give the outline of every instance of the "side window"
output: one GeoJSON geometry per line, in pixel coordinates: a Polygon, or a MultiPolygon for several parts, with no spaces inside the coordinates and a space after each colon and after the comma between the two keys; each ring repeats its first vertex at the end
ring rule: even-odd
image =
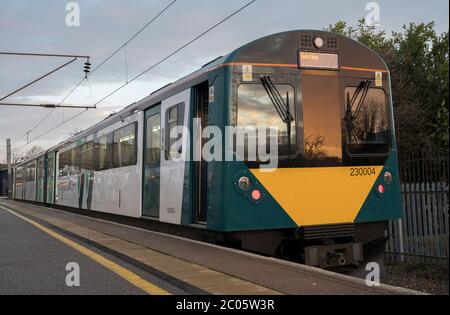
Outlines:
{"type": "Polygon", "coordinates": [[[156,162],[160,162],[161,145],[160,141],[161,137],[161,129],[160,114],[156,114],[147,118],[147,132],[146,139],[147,143],[146,148],[147,148],[146,159],[146,164],[151,165],[156,162]]]}
{"type": "Polygon", "coordinates": [[[70,175],[76,175],[80,173],[80,161],[81,145],[70,150],[71,154],[70,167],[70,175]]]}
{"type": "Polygon", "coordinates": [[[182,151],[182,146],[173,146],[177,141],[181,139],[181,134],[174,138],[171,138],[170,135],[172,130],[177,127],[182,127],[184,124],[184,109],[185,103],[181,103],[166,109],[165,144],[165,155],[167,160],[177,159],[181,157],[182,151]]]}
{"type": "Polygon", "coordinates": [[[114,130],[113,143],[113,148],[114,168],[122,167],[126,166],[135,165],[137,161],[136,138],[136,123],[133,123],[115,131],[114,130]]]}
{"type": "Polygon", "coordinates": [[[35,168],[34,164],[29,164],[27,167],[28,171],[27,182],[31,182],[35,180],[35,168]]]}
{"type": "Polygon", "coordinates": [[[59,175],[60,177],[72,175],[76,175],[80,173],[80,158],[81,146],[80,146],[63,152],[59,154],[59,175]]]}
{"type": "Polygon", "coordinates": [[[68,169],[69,165],[68,164],[68,160],[67,155],[68,157],[68,153],[67,151],[65,152],[60,152],[59,155],[59,176],[62,177],[67,176],[68,174],[68,169]]]}
{"type": "Polygon", "coordinates": [[[21,166],[19,169],[18,167],[16,179],[18,184],[23,184],[23,169],[21,166]]]}
{"type": "Polygon", "coordinates": [[[100,171],[101,170],[105,170],[109,168],[109,157],[108,150],[109,152],[108,136],[106,135],[101,137],[96,140],[95,147],[97,154],[97,164],[98,162],[96,169],[100,171]]]}
{"type": "Polygon", "coordinates": [[[89,141],[81,146],[80,168],[84,170],[93,170],[95,169],[94,146],[93,141],[89,141]]]}

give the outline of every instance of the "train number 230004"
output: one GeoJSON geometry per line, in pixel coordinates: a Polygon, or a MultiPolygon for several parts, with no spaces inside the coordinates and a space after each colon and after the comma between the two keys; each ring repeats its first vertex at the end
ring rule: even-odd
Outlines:
{"type": "Polygon", "coordinates": [[[350,176],[369,176],[376,175],[376,169],[374,168],[365,168],[359,167],[361,168],[351,168],[350,171],[350,176]]]}

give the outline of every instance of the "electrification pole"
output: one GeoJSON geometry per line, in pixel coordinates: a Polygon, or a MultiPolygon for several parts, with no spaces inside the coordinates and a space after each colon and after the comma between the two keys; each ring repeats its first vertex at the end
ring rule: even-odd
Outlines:
{"type": "Polygon", "coordinates": [[[8,199],[12,199],[12,182],[13,180],[12,175],[11,156],[11,141],[8,137],[8,139],[6,139],[7,153],[7,158],[8,176],[8,199]]]}

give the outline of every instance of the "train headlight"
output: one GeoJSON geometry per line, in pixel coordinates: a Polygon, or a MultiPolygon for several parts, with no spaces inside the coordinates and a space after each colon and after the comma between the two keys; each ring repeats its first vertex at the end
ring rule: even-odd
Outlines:
{"type": "Polygon", "coordinates": [[[250,189],[251,183],[250,179],[248,177],[244,176],[240,178],[238,182],[238,185],[240,189],[246,191],[250,189]]]}
{"type": "Polygon", "coordinates": [[[390,184],[392,183],[393,179],[393,177],[391,173],[389,172],[385,172],[383,178],[385,183],[389,185],[390,184]]]}
{"type": "Polygon", "coordinates": [[[385,191],[385,188],[383,184],[379,184],[377,190],[380,195],[383,195],[385,191]]]}
{"type": "Polygon", "coordinates": [[[313,42],[315,47],[318,49],[320,49],[324,46],[324,42],[323,38],[319,37],[315,37],[313,42]]]}

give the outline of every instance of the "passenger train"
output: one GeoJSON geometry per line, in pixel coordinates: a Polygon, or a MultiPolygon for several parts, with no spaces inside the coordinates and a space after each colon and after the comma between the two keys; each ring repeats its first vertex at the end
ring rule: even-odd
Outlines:
{"type": "Polygon", "coordinates": [[[401,216],[401,199],[389,71],[385,63],[376,53],[359,43],[339,35],[323,31],[298,30],[280,33],[261,38],[207,64],[197,71],[157,91],[32,159],[14,166],[14,198],[125,223],[272,256],[293,259],[309,265],[325,268],[360,265],[375,253],[382,253],[386,237],[386,222],[401,216]],[[193,153],[203,148],[192,145],[201,135],[191,132],[190,137],[183,137],[176,154],[184,158],[174,159],[170,151],[175,140],[169,135],[174,126],[183,126],[192,132],[199,118],[203,127],[214,126],[223,131],[228,126],[262,126],[275,125],[278,129],[278,167],[269,172],[259,167],[264,163],[257,160],[209,161],[192,159],[193,153]]]}

